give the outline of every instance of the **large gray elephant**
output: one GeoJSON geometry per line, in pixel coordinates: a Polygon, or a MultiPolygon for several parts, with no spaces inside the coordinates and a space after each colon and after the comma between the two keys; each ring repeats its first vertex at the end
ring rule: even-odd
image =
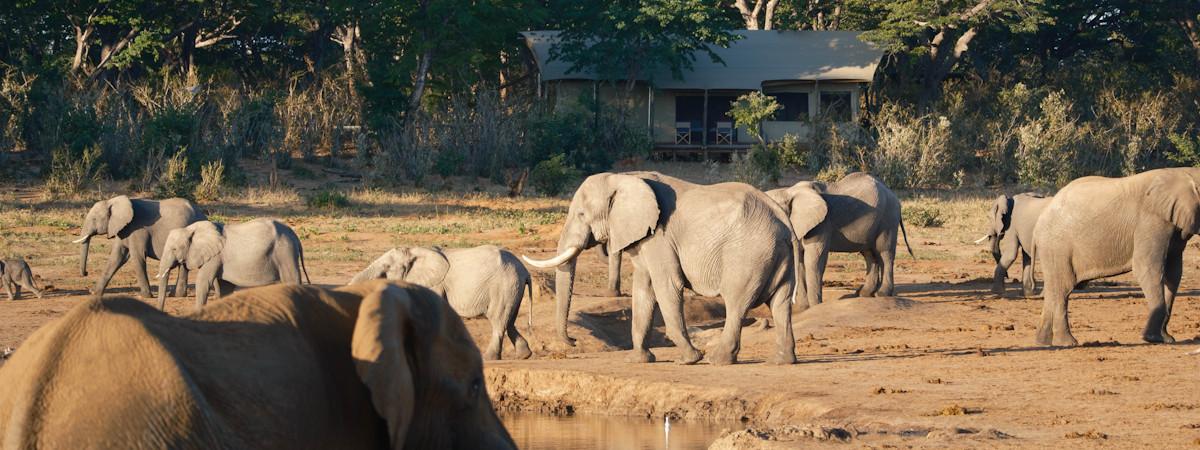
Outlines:
{"type": "Polygon", "coordinates": [[[507,336],[516,350],[516,359],[526,359],[532,355],[527,341],[518,331],[515,324],[524,294],[528,292],[530,297],[529,324],[532,330],[532,302],[533,290],[530,274],[512,253],[491,244],[472,248],[454,249],[442,249],[434,247],[405,247],[389,250],[351,280],[351,284],[382,278],[397,281],[405,281],[427,287],[446,298],[455,311],[462,317],[487,316],[492,328],[491,340],[483,354],[485,359],[496,360],[501,358],[503,337],[507,336]]]}
{"type": "Polygon", "coordinates": [[[1169,168],[1153,170],[1122,178],[1086,177],[1073,181],[1057,193],[1036,224],[1034,258],[1041,265],[1044,278],[1042,319],[1036,341],[1043,345],[1076,345],[1068,320],[1068,298],[1077,283],[1132,272],[1140,284],[1150,311],[1142,336],[1146,342],[1175,342],[1166,329],[1182,273],[1182,255],[1187,242],[1200,228],[1200,168],[1169,168]]]}
{"type": "Polygon", "coordinates": [[[1019,254],[1022,262],[1022,288],[1025,297],[1031,297],[1035,294],[1036,284],[1034,277],[1034,266],[1032,258],[1034,243],[1034,228],[1039,218],[1052,199],[1037,193],[1023,193],[1015,196],[1001,195],[994,202],[990,211],[991,222],[989,233],[976,242],[987,240],[991,243],[993,257],[996,263],[992,291],[998,295],[1004,295],[1004,284],[1009,269],[1019,254]]]}
{"type": "MultiPolygon", "coordinates": [[[[209,287],[213,288],[220,299],[223,290],[231,291],[236,287],[254,287],[277,283],[298,284],[302,283],[301,274],[309,278],[304,264],[302,245],[296,233],[284,223],[273,219],[257,219],[232,225],[218,224],[205,220],[171,231],[167,237],[157,276],[164,287],[170,271],[177,266],[196,271],[196,309],[206,305],[209,287]]],[[[160,309],[165,308],[165,297],[160,289],[160,309]]]]}
{"type": "MultiPolygon", "coordinates": [[[[73,243],[81,244],[80,276],[88,276],[87,265],[90,241],[93,236],[104,235],[112,240],[112,249],[105,272],[101,275],[92,291],[95,296],[103,295],[110,281],[118,269],[132,258],[136,277],[142,297],[148,298],[152,297],[146,266],[146,258],[158,260],[162,254],[167,235],[174,229],[185,227],[194,222],[207,219],[204,214],[188,200],[177,198],[163,200],[133,199],[123,195],[107,200],[96,202],[85,216],[80,238],[73,243]]],[[[181,270],[175,288],[174,295],[182,297],[187,293],[187,270],[181,270]]],[[[165,279],[160,285],[166,287],[165,279]]]]}
{"type": "Polygon", "coordinates": [[[801,244],[797,259],[803,268],[804,282],[799,284],[804,291],[810,306],[821,303],[824,272],[830,252],[860,253],[866,262],[867,272],[864,282],[857,293],[864,297],[872,297],[879,293],[885,296],[894,295],[894,263],[898,234],[904,231],[904,239],[910,255],[912,251],[903,228],[900,203],[896,195],[881,182],[869,174],[856,171],[829,185],[818,182],[802,181],[790,187],[768,191],[767,195],[776,201],[788,214],[792,228],[801,244]]]}
{"type": "Polygon", "coordinates": [[[186,317],[172,317],[127,296],[87,300],[33,333],[0,369],[0,448],[13,449],[125,448],[130,449],[516,449],[488,397],[480,355],[461,319],[437,295],[420,286],[378,281],[331,290],[308,286],[280,285],[244,290],[186,317]]]}
{"type": "Polygon", "coordinates": [[[726,320],[719,346],[707,358],[714,364],[731,364],[737,360],[743,318],[752,306],[769,303],[778,330],[777,351],[770,361],[788,364],[795,362],[791,309],[795,281],[791,231],[784,213],[772,200],[754,188],[740,183],[724,183],[705,187],[658,174],[634,175],[605,173],[589,176],[574,194],[558,243],[558,255],[546,260],[524,259],[538,268],[556,268],[557,326],[561,339],[572,344],[566,330],[573,287],[576,259],[582,250],[597,245],[606,245],[609,253],[627,251],[634,261],[631,362],[652,362],[656,358],[644,345],[656,302],[665,321],[669,338],[683,351],[679,363],[693,364],[705,356],[691,344],[683,316],[683,287],[688,287],[702,296],[722,295],[726,306],[726,320]]]}

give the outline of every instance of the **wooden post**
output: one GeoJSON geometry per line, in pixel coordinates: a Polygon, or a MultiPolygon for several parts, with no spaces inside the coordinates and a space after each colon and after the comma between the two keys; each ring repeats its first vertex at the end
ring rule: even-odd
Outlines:
{"type": "Polygon", "coordinates": [[[654,93],[652,85],[648,84],[647,87],[648,91],[647,98],[647,121],[648,133],[652,146],[654,139],[654,123],[653,119],[654,105],[654,93]]]}
{"type": "Polygon", "coordinates": [[[708,135],[708,113],[709,91],[708,89],[704,89],[703,96],[703,105],[701,129],[702,133],[702,157],[704,161],[708,161],[708,143],[707,139],[708,135]]]}

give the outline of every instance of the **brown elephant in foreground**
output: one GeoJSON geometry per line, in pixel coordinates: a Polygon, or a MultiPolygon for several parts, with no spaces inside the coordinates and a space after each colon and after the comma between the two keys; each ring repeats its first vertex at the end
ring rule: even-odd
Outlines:
{"type": "Polygon", "coordinates": [[[0,442],[8,448],[517,448],[492,408],[484,386],[480,353],[457,315],[442,298],[416,285],[376,281],[330,290],[307,286],[279,285],[243,290],[188,317],[171,317],[142,302],[126,297],[89,300],[33,334],[0,371],[0,442]]]}
{"type": "Polygon", "coordinates": [[[1044,278],[1042,321],[1038,329],[1037,344],[1076,345],[1077,341],[1071,333],[1067,311],[1069,294],[1082,282],[1132,272],[1144,293],[1150,314],[1142,334],[1146,342],[1175,342],[1167,327],[1183,269],[1182,255],[1188,240],[1200,230],[1200,168],[1170,168],[1153,170],[1122,178],[1086,177],[1073,181],[1057,193],[1036,223],[1034,234],[1035,239],[1034,258],[1041,265],[1044,278]]]}

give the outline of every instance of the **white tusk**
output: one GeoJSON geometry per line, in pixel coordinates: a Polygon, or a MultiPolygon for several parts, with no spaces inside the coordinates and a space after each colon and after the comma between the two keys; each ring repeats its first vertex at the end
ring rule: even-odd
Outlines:
{"type": "Polygon", "coordinates": [[[552,258],[545,260],[538,260],[532,259],[522,254],[522,259],[527,263],[535,267],[546,269],[550,268],[554,268],[567,262],[577,256],[581,250],[579,246],[571,246],[562,253],[552,258]]]}
{"type": "Polygon", "coordinates": [[[1198,350],[1194,350],[1188,353],[1188,355],[1200,355],[1200,349],[1196,349],[1198,350]]]}
{"type": "Polygon", "coordinates": [[[85,242],[88,238],[88,236],[85,236],[73,241],[72,242],[72,243],[77,244],[85,242]]]}
{"type": "Polygon", "coordinates": [[[990,235],[985,235],[975,241],[973,242],[976,244],[982,243],[983,242],[991,237],[990,235]]]}

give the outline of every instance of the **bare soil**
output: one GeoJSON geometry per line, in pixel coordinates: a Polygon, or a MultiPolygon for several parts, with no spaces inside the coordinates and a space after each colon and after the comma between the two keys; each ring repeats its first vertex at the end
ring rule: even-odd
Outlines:
{"type": "MultiPolygon", "coordinates": [[[[532,360],[488,362],[487,384],[497,409],[555,414],[596,414],[742,421],[746,428],[730,430],[713,448],[783,448],[850,445],[872,447],[1196,447],[1200,442],[1200,356],[1185,355],[1200,344],[1200,256],[1191,249],[1185,255],[1184,291],[1177,301],[1170,328],[1179,345],[1145,344],[1139,340],[1147,312],[1139,290],[1128,275],[1101,282],[1072,296],[1071,319],[1079,348],[1048,348],[1032,345],[1042,300],[1017,298],[1019,286],[1010,283],[1007,298],[989,293],[992,262],[986,248],[970,243],[983,231],[990,191],[970,194],[937,193],[903,194],[905,204],[940,210],[946,225],[931,228],[907,227],[918,260],[903,255],[897,265],[898,294],[896,298],[852,298],[853,291],[861,282],[865,266],[856,254],[831,258],[823,306],[793,314],[799,364],[774,367],[763,362],[775,347],[764,306],[756,309],[743,335],[740,365],[676,365],[677,350],[665,339],[660,321],[651,339],[658,364],[624,363],[629,343],[629,298],[602,298],[605,264],[594,249],[582,255],[570,331],[579,344],[568,348],[554,337],[551,274],[534,271],[542,288],[533,306],[534,327],[528,332],[525,304],[518,325],[536,351],[532,360]]],[[[293,195],[272,203],[254,195],[205,208],[232,222],[264,215],[280,216],[301,234],[314,283],[340,285],[386,249],[402,243],[464,246],[495,242],[517,253],[544,256],[552,252],[567,199],[513,200],[468,189],[441,194],[361,192],[351,195],[352,207],[339,211],[311,210],[293,195]]],[[[0,300],[0,350],[18,346],[31,332],[82,301],[108,256],[103,239],[93,243],[90,277],[78,277],[78,247],[69,244],[90,201],[46,202],[15,187],[0,192],[0,253],[27,256],[36,274],[52,288],[45,299],[0,300]]],[[[718,336],[724,315],[721,300],[692,296],[687,299],[687,320],[694,340],[702,350],[718,336]]],[[[113,293],[136,294],[131,267],[125,267],[113,281],[113,293]]],[[[486,344],[488,324],[483,318],[465,320],[478,343],[486,344]]],[[[179,314],[192,308],[192,299],[168,299],[168,313],[179,314]]],[[[627,260],[624,287],[629,286],[631,263],[627,260]]]]}

